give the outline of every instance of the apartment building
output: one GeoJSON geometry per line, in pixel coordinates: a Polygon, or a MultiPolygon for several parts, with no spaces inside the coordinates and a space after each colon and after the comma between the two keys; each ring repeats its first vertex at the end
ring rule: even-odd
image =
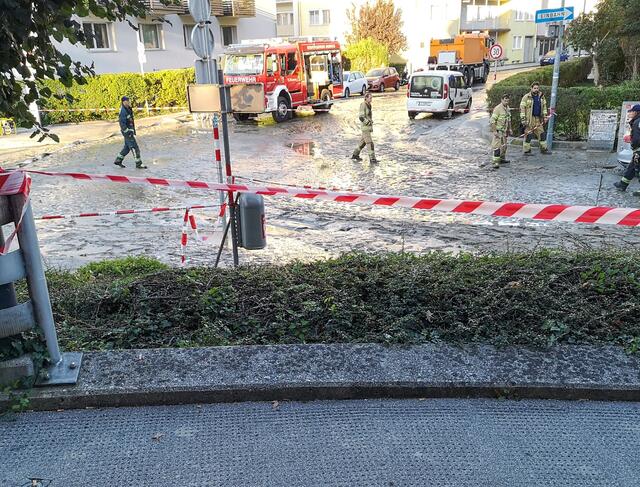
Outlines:
{"type": "MultiPolygon", "coordinates": [[[[130,18],[131,23],[140,28],[137,32],[125,22],[109,22],[102,19],[88,17],[78,19],[82,24],[85,31],[94,35],[93,45],[89,48],[78,45],[72,45],[66,41],[57,45],[61,51],[68,54],[75,60],[88,64],[94,63],[96,73],[139,72],[141,68],[138,58],[138,44],[144,46],[146,61],[142,66],[146,72],[164,69],[192,67],[197,57],[191,46],[190,38],[195,22],[188,12],[187,0],[177,6],[165,6],[158,0],[147,0],[149,15],[145,18],[130,18]]],[[[225,46],[245,40],[259,38],[270,38],[276,36],[276,17],[275,0],[212,0],[212,16],[210,25],[214,35],[214,54],[217,58],[223,53],[225,46]]]]}
{"type": "MultiPolygon", "coordinates": [[[[394,5],[402,11],[403,31],[407,38],[408,49],[397,59],[392,59],[392,62],[407,62],[417,65],[424,64],[429,54],[429,46],[431,38],[449,37],[459,32],[461,0],[396,0],[394,5]]],[[[344,42],[346,35],[351,29],[346,11],[353,5],[358,8],[368,0],[355,0],[348,2],[308,0],[276,0],[277,30],[278,36],[313,36],[328,37],[344,42]]]]}
{"type": "MultiPolygon", "coordinates": [[[[402,11],[403,31],[407,38],[408,47],[395,62],[406,62],[416,67],[425,64],[429,54],[430,39],[449,38],[459,33],[472,32],[486,32],[503,45],[508,63],[537,62],[541,56],[555,47],[555,38],[548,35],[548,24],[535,24],[535,12],[540,9],[561,7],[561,0],[395,0],[395,6],[402,11]]],[[[357,8],[368,0],[357,0],[350,2],[307,0],[276,0],[277,36],[327,36],[343,42],[350,28],[346,12],[352,3],[357,8]]],[[[594,8],[598,0],[566,0],[565,5],[574,7],[576,15],[594,8]]]]}

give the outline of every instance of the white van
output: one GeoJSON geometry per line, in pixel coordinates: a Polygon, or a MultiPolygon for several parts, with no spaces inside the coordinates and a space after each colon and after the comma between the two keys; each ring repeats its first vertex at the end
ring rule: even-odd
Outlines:
{"type": "Polygon", "coordinates": [[[408,83],[407,96],[407,107],[409,119],[414,119],[418,113],[426,113],[443,114],[461,110],[468,111],[472,104],[472,89],[468,87],[462,73],[454,71],[435,70],[437,71],[423,71],[412,74],[408,83]]]}

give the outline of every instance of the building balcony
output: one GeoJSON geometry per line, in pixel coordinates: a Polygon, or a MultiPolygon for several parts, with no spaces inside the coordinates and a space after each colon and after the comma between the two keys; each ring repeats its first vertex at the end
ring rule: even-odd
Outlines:
{"type": "Polygon", "coordinates": [[[502,6],[506,3],[505,0],[474,0],[473,4],[470,0],[462,4],[460,27],[461,31],[490,31],[505,32],[510,30],[508,16],[504,15],[508,7],[502,6]]]}
{"type": "MultiPolygon", "coordinates": [[[[255,0],[211,0],[211,14],[217,17],[255,17],[256,13],[255,0]]],[[[181,0],[181,8],[178,13],[188,13],[188,0],[181,0]]],[[[159,0],[146,0],[144,1],[161,4],[159,0]]],[[[177,13],[174,12],[156,11],[159,13],[177,13]]]]}
{"type": "Polygon", "coordinates": [[[159,0],[144,0],[145,6],[150,14],[183,14],[187,2],[178,0],[165,0],[165,3],[159,0]]]}
{"type": "MultiPolygon", "coordinates": [[[[256,14],[255,0],[212,0],[212,11],[215,7],[217,11],[222,11],[221,16],[242,17],[254,17],[256,14]]],[[[218,13],[213,15],[219,15],[218,13]]]]}

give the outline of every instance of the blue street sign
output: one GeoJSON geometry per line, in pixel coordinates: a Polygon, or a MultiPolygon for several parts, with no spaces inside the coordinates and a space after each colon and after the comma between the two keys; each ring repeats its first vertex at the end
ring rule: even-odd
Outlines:
{"type": "Polygon", "coordinates": [[[570,20],[574,20],[574,6],[569,7],[550,9],[545,9],[536,11],[535,23],[541,23],[558,22],[570,20]]]}

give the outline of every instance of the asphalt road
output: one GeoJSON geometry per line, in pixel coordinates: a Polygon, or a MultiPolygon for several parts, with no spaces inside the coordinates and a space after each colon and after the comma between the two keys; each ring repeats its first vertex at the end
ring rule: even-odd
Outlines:
{"type": "Polygon", "coordinates": [[[640,405],[633,403],[481,400],[371,400],[298,403],[248,403],[30,413],[20,414],[15,422],[0,422],[0,485],[8,487],[24,485],[28,477],[51,479],[50,487],[99,486],[380,486],[506,486],[617,487],[638,485],[640,474],[640,405]]]}
{"type": "MultiPolygon", "coordinates": [[[[263,121],[230,125],[231,151],[234,175],[279,183],[356,189],[383,194],[478,200],[584,205],[637,206],[638,202],[631,192],[620,194],[611,187],[619,177],[615,169],[608,168],[608,155],[563,150],[544,157],[537,154],[527,158],[510,148],[511,164],[496,172],[478,166],[490,159],[489,144],[481,135],[488,122],[483,87],[475,87],[473,111],[446,121],[423,114],[413,121],[407,117],[405,92],[376,94],[373,103],[375,125],[373,135],[380,164],[351,161],[350,155],[359,138],[357,112],[362,97],[337,102],[329,114],[301,116],[282,124],[274,124],[268,116],[263,121]]],[[[280,263],[296,259],[308,260],[333,256],[348,251],[398,251],[423,252],[433,250],[457,252],[528,251],[538,248],[599,248],[624,247],[640,243],[637,229],[558,224],[322,202],[275,197],[266,199],[268,248],[262,251],[241,252],[242,263],[280,263]]],[[[44,257],[49,266],[73,267],[96,260],[127,255],[151,255],[176,266],[179,262],[182,216],[178,213],[39,222],[38,227],[44,257]]],[[[217,201],[217,194],[106,183],[95,184],[34,176],[33,205],[35,214],[59,214],[209,203],[217,201]]],[[[200,131],[189,125],[172,130],[142,134],[138,137],[144,161],[150,166],[144,174],[160,177],[214,181],[218,177],[213,162],[213,146],[210,130],[200,131]]],[[[31,164],[35,169],[140,175],[129,158],[127,170],[117,169],[112,163],[122,144],[117,138],[109,142],[71,147],[31,164]]],[[[215,250],[214,245],[196,245],[192,239],[187,253],[189,265],[211,264],[215,250]]],[[[196,212],[202,234],[211,233],[215,219],[213,211],[196,212]]],[[[222,262],[229,265],[230,256],[227,251],[222,262]]],[[[497,79],[511,74],[500,72],[497,79]]]]}

